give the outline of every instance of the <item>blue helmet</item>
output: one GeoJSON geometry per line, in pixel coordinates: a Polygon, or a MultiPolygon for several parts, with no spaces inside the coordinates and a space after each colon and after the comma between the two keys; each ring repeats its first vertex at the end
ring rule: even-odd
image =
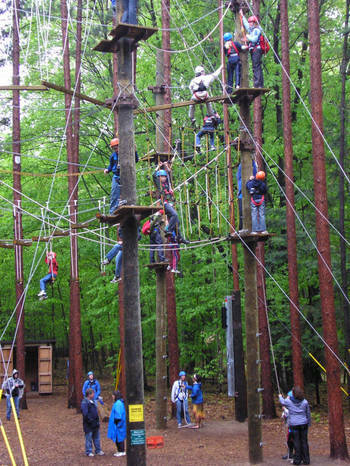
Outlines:
{"type": "Polygon", "coordinates": [[[180,371],[179,373],[179,377],[184,376],[186,376],[186,372],[184,371],[180,371]]]}
{"type": "Polygon", "coordinates": [[[93,375],[93,372],[91,371],[90,370],[87,374],[87,376],[93,375]]]}
{"type": "Polygon", "coordinates": [[[156,172],[156,176],[167,176],[167,172],[164,170],[159,170],[156,172]]]}
{"type": "Polygon", "coordinates": [[[233,37],[231,33],[225,33],[223,37],[224,41],[228,41],[232,39],[233,37]]]}

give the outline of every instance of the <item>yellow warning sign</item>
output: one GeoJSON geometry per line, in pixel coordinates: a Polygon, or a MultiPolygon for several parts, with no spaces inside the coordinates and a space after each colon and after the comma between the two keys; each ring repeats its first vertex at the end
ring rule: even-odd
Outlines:
{"type": "Polygon", "coordinates": [[[142,422],[144,421],[144,417],[143,406],[142,404],[137,404],[133,405],[129,405],[129,422],[142,422]]]}

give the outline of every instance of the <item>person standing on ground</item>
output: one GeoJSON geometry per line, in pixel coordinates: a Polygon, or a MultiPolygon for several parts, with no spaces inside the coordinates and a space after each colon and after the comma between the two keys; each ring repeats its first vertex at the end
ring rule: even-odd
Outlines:
{"type": "Polygon", "coordinates": [[[94,391],[94,401],[97,401],[100,396],[101,392],[100,384],[99,384],[98,380],[94,378],[94,374],[92,370],[87,373],[87,379],[84,383],[82,390],[82,393],[85,398],[86,396],[87,389],[93,389],[94,391]]]}
{"type": "Polygon", "coordinates": [[[279,400],[282,406],[285,406],[288,410],[289,414],[289,426],[292,432],[295,452],[293,462],[294,465],[306,464],[310,464],[310,459],[308,441],[307,436],[308,432],[308,428],[311,424],[311,419],[310,408],[308,402],[304,397],[304,394],[300,387],[293,387],[291,396],[290,396],[285,399],[279,393],[279,400]]]}
{"type": "Polygon", "coordinates": [[[20,419],[20,413],[19,415],[20,407],[20,401],[23,396],[25,385],[22,379],[19,378],[19,373],[15,368],[12,373],[12,377],[9,378],[3,382],[2,388],[5,393],[6,397],[6,416],[8,421],[10,421],[12,408],[11,403],[11,398],[13,398],[17,416],[18,419],[20,419]]]}
{"type": "Polygon", "coordinates": [[[182,414],[183,412],[187,424],[191,423],[189,414],[188,409],[188,385],[186,381],[186,371],[179,371],[179,379],[174,382],[172,388],[171,397],[171,401],[176,404],[176,415],[178,424],[178,428],[182,428],[182,414]]]}
{"type": "Polygon", "coordinates": [[[107,437],[112,440],[116,443],[117,451],[113,456],[120,457],[126,455],[125,450],[126,428],[126,413],[124,403],[121,392],[118,390],[113,393],[112,397],[114,402],[109,420],[108,430],[107,437]]]}
{"type": "Polygon", "coordinates": [[[81,403],[81,410],[83,417],[83,428],[85,435],[85,452],[88,457],[93,457],[92,446],[94,443],[96,455],[101,456],[105,455],[100,446],[100,438],[99,425],[100,427],[98,412],[96,403],[94,400],[95,396],[95,392],[92,388],[88,388],[85,393],[85,396],[81,403]]]}
{"type": "Polygon", "coordinates": [[[202,383],[201,382],[201,376],[197,374],[194,374],[193,377],[194,382],[192,387],[188,385],[188,389],[192,391],[191,397],[192,403],[193,414],[196,421],[196,425],[192,428],[200,428],[202,420],[204,419],[203,398],[203,394],[201,388],[202,383]]]}
{"type": "Polygon", "coordinates": [[[244,15],[242,10],[240,10],[240,14],[243,22],[244,27],[247,33],[247,39],[249,43],[249,49],[251,56],[253,72],[253,80],[255,88],[264,88],[264,82],[262,66],[262,60],[263,52],[260,45],[260,38],[262,33],[259,24],[257,16],[250,16],[247,21],[244,15]]]}

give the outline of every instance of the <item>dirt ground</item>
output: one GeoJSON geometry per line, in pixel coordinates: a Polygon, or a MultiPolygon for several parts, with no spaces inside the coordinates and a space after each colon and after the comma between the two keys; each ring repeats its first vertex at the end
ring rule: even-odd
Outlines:
{"type": "MultiPolygon", "coordinates": [[[[160,466],[169,465],[243,465],[248,464],[248,434],[247,423],[238,423],[233,421],[232,404],[226,396],[207,395],[205,409],[206,417],[203,428],[199,430],[184,428],[178,430],[176,420],[170,420],[165,431],[155,430],[154,411],[154,399],[148,396],[145,409],[146,423],[146,436],[164,435],[164,448],[147,451],[147,464],[160,466]]],[[[55,387],[55,394],[47,397],[28,395],[28,409],[21,412],[21,426],[28,459],[30,465],[74,465],[99,464],[103,465],[126,464],[126,458],[113,458],[115,450],[113,442],[106,438],[107,423],[101,423],[101,435],[102,447],[106,455],[102,457],[87,458],[84,453],[84,441],[81,415],[74,410],[66,408],[66,393],[64,387],[55,387]]],[[[274,466],[290,464],[280,458],[286,451],[285,442],[285,428],[279,418],[271,421],[263,421],[263,452],[265,464],[274,466]]],[[[321,419],[313,424],[309,433],[311,463],[315,465],[340,464],[345,463],[329,461],[329,442],[327,421],[321,416],[316,416],[321,419]]],[[[6,421],[6,403],[3,398],[0,405],[0,418],[3,422],[18,465],[23,464],[13,418],[10,422],[6,421]]],[[[3,439],[0,436],[0,465],[9,465],[10,463],[3,439]]],[[[349,446],[350,440],[349,416],[346,420],[346,431],[349,446]]],[[[111,408],[111,401],[105,396],[106,405],[111,408]]]]}

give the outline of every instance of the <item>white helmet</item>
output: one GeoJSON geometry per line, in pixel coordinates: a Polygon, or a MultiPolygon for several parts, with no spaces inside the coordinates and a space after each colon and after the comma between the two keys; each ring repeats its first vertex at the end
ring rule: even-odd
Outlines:
{"type": "Polygon", "coordinates": [[[205,71],[203,66],[199,65],[200,66],[196,66],[195,71],[195,75],[197,76],[201,76],[199,75],[204,74],[204,70],[205,71]]]}

